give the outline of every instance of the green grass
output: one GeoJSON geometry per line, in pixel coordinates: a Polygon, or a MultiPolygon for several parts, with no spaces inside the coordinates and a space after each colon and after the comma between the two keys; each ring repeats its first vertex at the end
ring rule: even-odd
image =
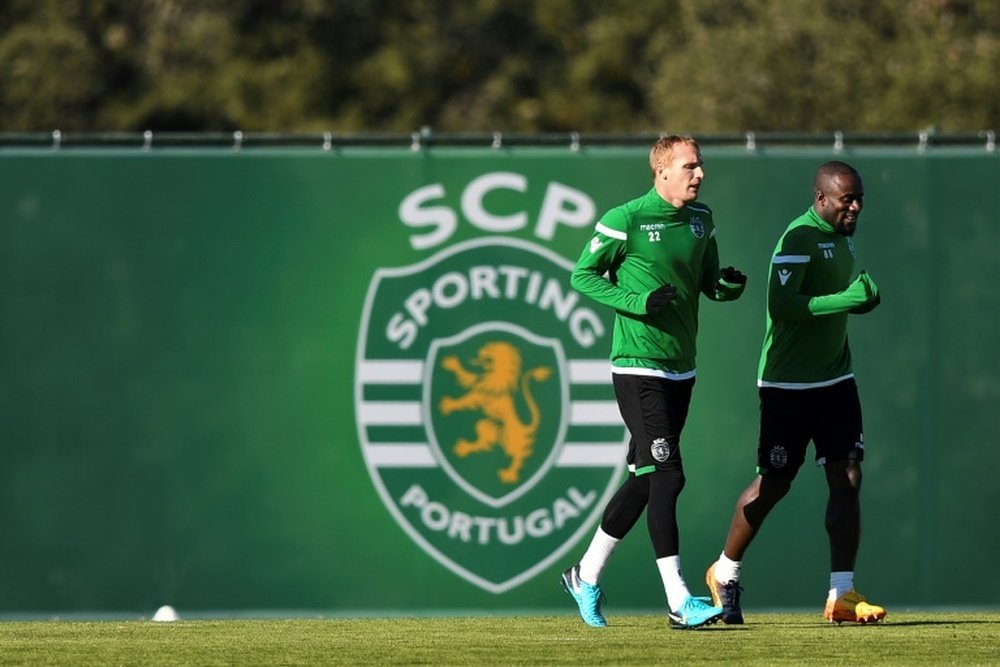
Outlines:
{"type": "Polygon", "coordinates": [[[144,621],[0,621],[0,665],[588,665],[779,664],[868,665],[1000,665],[1000,613],[956,612],[892,613],[885,623],[876,626],[830,625],[814,613],[751,613],[745,626],[717,626],[685,631],[669,630],[663,617],[648,615],[615,616],[609,628],[593,630],[570,616],[521,617],[246,620],[183,620],[171,623],[144,621]]]}

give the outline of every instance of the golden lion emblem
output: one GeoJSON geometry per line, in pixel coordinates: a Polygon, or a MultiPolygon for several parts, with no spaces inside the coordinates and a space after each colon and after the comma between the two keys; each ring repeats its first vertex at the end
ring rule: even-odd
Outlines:
{"type": "Polygon", "coordinates": [[[447,356],[442,361],[442,367],[454,374],[459,385],[469,390],[464,396],[456,398],[445,396],[440,402],[440,412],[446,416],[458,410],[480,410],[485,417],[475,423],[476,440],[459,439],[454,446],[454,453],[462,459],[470,454],[489,451],[499,444],[511,463],[497,473],[500,479],[505,484],[517,484],[524,462],[532,455],[535,437],[541,418],[537,403],[531,393],[529,381],[542,382],[550,377],[552,368],[541,366],[521,373],[522,359],[517,347],[505,342],[489,342],[481,347],[471,365],[480,367],[482,371],[478,373],[467,370],[456,356],[447,356]],[[523,423],[517,413],[514,396],[517,391],[522,393],[531,417],[529,423],[523,423]]]}

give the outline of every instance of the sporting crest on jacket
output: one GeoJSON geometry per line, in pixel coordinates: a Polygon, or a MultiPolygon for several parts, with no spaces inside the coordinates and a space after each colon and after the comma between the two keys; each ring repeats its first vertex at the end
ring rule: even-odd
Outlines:
{"type": "Polygon", "coordinates": [[[378,269],[369,286],[359,334],[355,378],[355,403],[359,440],[370,477],[390,514],[421,550],[466,581],[494,593],[504,593],[549,567],[592,530],[606,501],[616,487],[624,467],[625,431],[613,396],[608,358],[613,314],[584,299],[569,286],[570,261],[527,241],[504,237],[469,241],[451,246],[411,266],[378,269]]]}
{"type": "Polygon", "coordinates": [[[700,217],[696,215],[691,215],[689,222],[689,226],[693,235],[699,239],[703,238],[705,235],[705,227],[704,223],[700,217]]]}

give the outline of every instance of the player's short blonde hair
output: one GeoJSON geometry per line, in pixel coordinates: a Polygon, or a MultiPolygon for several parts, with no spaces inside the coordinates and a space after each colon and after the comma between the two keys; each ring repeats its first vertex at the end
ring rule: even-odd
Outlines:
{"type": "Polygon", "coordinates": [[[691,146],[694,150],[700,154],[700,148],[696,140],[689,136],[675,135],[667,135],[657,140],[653,145],[650,151],[649,160],[651,170],[655,179],[657,167],[669,165],[673,157],[675,147],[679,144],[685,144],[691,146]]]}

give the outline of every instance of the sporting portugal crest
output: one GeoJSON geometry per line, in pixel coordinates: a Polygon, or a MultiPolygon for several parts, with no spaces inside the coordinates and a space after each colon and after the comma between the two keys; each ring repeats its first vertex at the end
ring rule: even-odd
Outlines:
{"type": "Polygon", "coordinates": [[[614,398],[608,359],[613,314],[583,298],[569,287],[571,263],[545,248],[515,238],[490,238],[456,244],[415,265],[377,270],[369,286],[358,342],[355,389],[358,436],[371,479],[394,519],[422,550],[457,575],[486,590],[499,594],[524,582],[551,565],[591,530],[623,473],[626,435],[614,398]]]}

